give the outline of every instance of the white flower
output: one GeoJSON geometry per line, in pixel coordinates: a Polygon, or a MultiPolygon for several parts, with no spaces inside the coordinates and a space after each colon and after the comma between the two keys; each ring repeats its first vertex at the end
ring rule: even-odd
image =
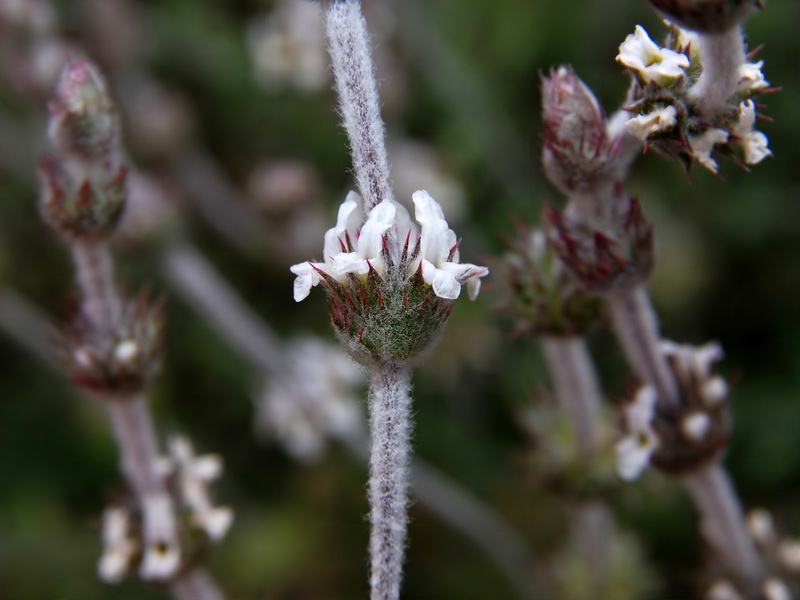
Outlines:
{"type": "Polygon", "coordinates": [[[710,378],[712,374],[711,370],[713,363],[719,360],[724,356],[721,346],[714,341],[698,347],[687,344],[679,344],[665,339],[661,344],[662,353],[674,361],[678,375],[685,381],[697,380],[701,382],[710,378]]]}
{"type": "Polygon", "coordinates": [[[328,69],[322,13],[316,6],[303,0],[280,0],[272,13],[258,18],[251,22],[247,31],[247,41],[257,80],[268,89],[289,85],[307,92],[319,91],[326,86],[328,79],[328,69]]]}
{"type": "Polygon", "coordinates": [[[281,440],[289,453],[299,460],[309,462],[321,457],[328,436],[349,441],[361,439],[364,434],[363,415],[357,387],[364,382],[364,371],[345,355],[338,346],[311,337],[293,341],[287,347],[287,370],[279,377],[271,377],[257,402],[257,427],[266,434],[281,440]]]}
{"type": "Polygon", "coordinates": [[[728,133],[722,129],[713,128],[705,130],[701,135],[695,136],[689,136],[689,141],[692,151],[694,159],[713,173],[718,173],[718,164],[711,156],[714,146],[719,143],[726,143],[729,137],[728,133]]]}
{"type": "Polygon", "coordinates": [[[460,263],[456,235],[448,226],[440,206],[426,191],[420,190],[411,195],[416,208],[415,217],[421,226],[420,239],[420,255],[423,279],[432,286],[437,296],[447,299],[457,299],[461,290],[461,283],[466,282],[470,299],[476,299],[480,288],[480,278],[488,274],[488,269],[467,263],[460,263]]]}
{"type": "Polygon", "coordinates": [[[765,600],[792,600],[793,596],[787,585],[781,580],[775,577],[769,577],[764,581],[763,588],[764,596],[765,600]]]}
{"type": "Polygon", "coordinates": [[[757,94],[765,91],[770,87],[770,82],[766,80],[761,70],[763,66],[763,60],[756,63],[746,62],[740,67],[740,79],[737,92],[740,94],[757,94]]]}
{"type": "Polygon", "coordinates": [[[697,411],[690,414],[684,417],[681,422],[681,429],[684,435],[689,439],[696,442],[700,442],[707,434],[711,425],[711,420],[707,413],[697,411]]]}
{"type": "Polygon", "coordinates": [[[637,478],[648,465],[652,454],[658,446],[659,442],[658,438],[652,427],[656,401],[656,392],[651,386],[643,386],[637,392],[633,402],[624,407],[625,422],[628,433],[623,439],[618,442],[615,449],[617,458],[617,470],[621,478],[629,481],[637,478]]]}
{"type": "Polygon", "coordinates": [[[212,540],[218,541],[224,537],[231,525],[233,518],[233,511],[227,507],[213,507],[209,496],[208,485],[222,474],[222,462],[220,456],[211,454],[196,456],[189,440],[181,436],[175,436],[170,440],[169,447],[172,458],[176,464],[179,487],[182,499],[191,512],[193,522],[205,531],[212,540]]]}
{"type": "Polygon", "coordinates": [[[416,219],[420,225],[419,230],[411,221],[406,209],[391,200],[384,200],[372,209],[360,231],[357,229],[360,222],[358,205],[360,197],[354,192],[350,192],[339,210],[336,226],[325,233],[324,248],[324,262],[308,262],[292,266],[291,270],[297,277],[294,284],[294,300],[300,301],[307,297],[312,287],[318,285],[324,275],[346,284],[348,274],[365,276],[373,269],[382,277],[387,277],[386,264],[382,256],[384,235],[393,226],[401,243],[408,239],[408,247],[412,252],[419,240],[420,254],[410,263],[408,272],[400,275],[411,277],[421,265],[423,278],[440,298],[455,299],[459,296],[462,283],[466,283],[470,298],[474,300],[480,288],[480,278],[488,274],[488,268],[460,262],[455,233],[449,228],[439,204],[425,191],[417,191],[412,196],[416,209],[416,219]]]}
{"type": "Polygon", "coordinates": [[[770,545],[774,542],[776,535],[775,525],[771,513],[765,509],[761,508],[757,508],[749,511],[746,517],[746,525],[748,532],[754,541],[761,546],[766,546],[770,545]]]}
{"type": "Polygon", "coordinates": [[[737,141],[743,150],[745,163],[750,164],[756,164],[773,153],[768,149],[768,139],[766,135],[761,132],[753,130],[753,126],[755,123],[755,106],[752,100],[748,100],[740,103],[738,111],[739,115],[739,119],[732,132],[737,141]]]}
{"type": "Polygon", "coordinates": [[[107,583],[117,583],[127,574],[130,561],[138,547],[136,540],[131,537],[131,530],[130,515],[127,509],[118,507],[113,507],[105,510],[103,516],[103,527],[102,534],[104,550],[98,565],[98,575],[101,580],[107,583]]]}
{"type": "Polygon", "coordinates": [[[167,495],[153,495],[143,498],[142,503],[142,511],[144,527],[144,541],[145,545],[143,558],[140,568],[140,576],[146,580],[167,580],[174,576],[181,564],[180,548],[177,541],[176,525],[171,500],[167,495]]]}
{"type": "Polygon", "coordinates": [[[626,66],[636,71],[645,83],[655,80],[661,83],[665,83],[684,74],[684,69],[689,68],[689,60],[687,56],[669,49],[660,47],[650,39],[645,29],[637,24],[634,34],[628,35],[624,42],[620,45],[616,60],[626,66]]]}
{"type": "Polygon", "coordinates": [[[705,600],[742,600],[742,597],[736,589],[734,585],[728,581],[724,580],[715,583],[706,593],[705,600]]]}
{"type": "Polygon", "coordinates": [[[627,129],[630,134],[642,141],[646,141],[648,137],[655,133],[667,130],[675,126],[677,111],[674,106],[670,105],[669,106],[656,109],[652,112],[629,119],[625,124],[627,129]]]}

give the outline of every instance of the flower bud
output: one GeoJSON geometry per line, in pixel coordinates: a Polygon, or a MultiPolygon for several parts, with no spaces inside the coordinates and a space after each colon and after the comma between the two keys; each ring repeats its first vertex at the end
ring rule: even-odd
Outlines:
{"type": "Polygon", "coordinates": [[[760,0],[649,0],[653,6],[670,20],[685,28],[704,33],[722,33],[744,22],[755,9],[763,9],[764,2],[760,0]]]}
{"type": "Polygon", "coordinates": [[[85,60],[77,60],[67,64],[62,71],[61,78],[57,86],[55,99],[49,104],[50,120],[48,133],[51,141],[59,152],[88,160],[96,160],[107,156],[118,141],[118,118],[105,83],[97,68],[91,63],[85,60]]]}
{"type": "Polygon", "coordinates": [[[570,67],[562,67],[551,72],[549,77],[542,77],[543,117],[544,124],[542,136],[544,149],[543,160],[545,171],[551,182],[566,193],[581,186],[589,186],[599,178],[607,177],[613,165],[613,158],[619,153],[619,147],[608,139],[604,112],[592,92],[570,67]]]}

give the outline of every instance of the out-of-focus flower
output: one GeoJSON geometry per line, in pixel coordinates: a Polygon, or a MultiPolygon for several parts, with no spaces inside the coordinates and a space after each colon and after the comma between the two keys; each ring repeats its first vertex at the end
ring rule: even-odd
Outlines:
{"type": "Polygon", "coordinates": [[[357,387],[364,383],[366,373],[336,346],[314,338],[303,338],[290,343],[286,352],[288,370],[279,377],[271,377],[257,401],[256,425],[259,431],[278,439],[295,458],[304,461],[312,461],[320,457],[329,438],[360,440],[364,434],[363,416],[357,387]]]}
{"type": "Polygon", "coordinates": [[[765,600],[792,600],[793,596],[786,583],[776,577],[768,577],[763,585],[763,591],[765,600]]]}
{"type": "Polygon", "coordinates": [[[732,583],[726,580],[722,580],[714,583],[707,591],[705,596],[705,600],[743,600],[743,597],[732,583]]]}
{"type": "Polygon", "coordinates": [[[106,509],[103,515],[103,524],[102,535],[104,550],[98,565],[98,575],[101,580],[107,583],[117,583],[123,579],[128,572],[131,560],[138,549],[138,544],[131,534],[131,515],[127,509],[120,507],[112,507],[106,509]]]}
{"type": "Polygon", "coordinates": [[[209,484],[221,475],[223,466],[219,455],[212,454],[197,456],[188,438],[177,435],[170,440],[169,447],[171,457],[175,464],[180,496],[190,512],[193,523],[202,529],[214,541],[219,541],[225,536],[233,520],[233,511],[227,507],[213,507],[209,495],[209,484]]]}
{"type": "Polygon", "coordinates": [[[619,476],[628,481],[636,479],[649,464],[651,456],[659,444],[659,439],[652,427],[655,412],[656,396],[655,390],[649,386],[643,386],[636,393],[633,401],[623,408],[623,412],[627,435],[616,444],[617,469],[619,476]]]}
{"type": "Polygon", "coordinates": [[[689,67],[690,62],[687,56],[676,51],[661,47],[651,40],[645,29],[637,24],[634,34],[630,34],[620,46],[616,60],[622,64],[634,70],[645,84],[654,81],[664,84],[685,74],[685,69],[689,67]]]}
{"type": "Polygon", "coordinates": [[[766,135],[753,129],[756,118],[755,105],[752,100],[748,100],[739,104],[738,111],[738,121],[733,127],[732,133],[733,139],[741,146],[744,156],[745,163],[753,165],[758,163],[768,156],[773,155],[768,146],[768,139],[766,135]]]}
{"type": "Polygon", "coordinates": [[[754,509],[749,511],[746,517],[746,525],[748,532],[755,542],[763,547],[770,546],[776,539],[776,534],[775,525],[771,514],[764,508],[754,509]]]}
{"type": "Polygon", "coordinates": [[[171,499],[166,495],[154,495],[142,499],[143,536],[144,540],[143,556],[139,571],[140,576],[145,580],[152,580],[161,581],[168,580],[176,574],[181,564],[181,551],[178,541],[175,518],[171,499]]]}
{"type": "Polygon", "coordinates": [[[248,28],[247,39],[257,78],[260,83],[268,88],[291,86],[307,92],[315,92],[326,88],[328,80],[328,65],[325,49],[325,41],[321,10],[314,3],[303,0],[280,0],[273,12],[253,21],[248,28]]]}

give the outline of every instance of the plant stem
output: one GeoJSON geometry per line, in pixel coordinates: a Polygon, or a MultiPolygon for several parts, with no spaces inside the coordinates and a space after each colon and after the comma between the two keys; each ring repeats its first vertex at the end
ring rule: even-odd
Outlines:
{"type": "Polygon", "coordinates": [[[369,489],[371,533],[370,538],[371,569],[370,574],[371,600],[398,600],[402,579],[403,562],[406,543],[410,453],[411,415],[411,371],[409,367],[388,363],[380,363],[372,367],[368,400],[370,415],[371,449],[369,471],[369,489]]]}
{"type": "Polygon", "coordinates": [[[614,290],[606,295],[607,303],[611,313],[615,333],[630,364],[642,382],[654,387],[658,396],[658,401],[665,407],[678,408],[680,401],[676,381],[661,350],[657,319],[646,290],[642,285],[631,289],[614,290]]]}
{"type": "Polygon", "coordinates": [[[723,33],[704,33],[699,36],[700,54],[703,70],[699,79],[692,90],[692,99],[698,112],[706,117],[712,117],[725,108],[727,101],[737,89],[741,76],[740,70],[745,60],[744,42],[741,27],[736,25],[723,33]]]}
{"type": "Polygon", "coordinates": [[[591,358],[586,347],[585,339],[581,337],[567,337],[541,336],[540,340],[549,371],[552,377],[556,395],[562,407],[567,413],[572,423],[581,453],[587,456],[595,452],[597,441],[597,427],[601,402],[600,388],[591,358]]]}
{"type": "Polygon", "coordinates": [[[106,243],[89,240],[76,240],[70,244],[79,282],[83,297],[82,307],[86,318],[90,321],[98,336],[105,341],[110,341],[117,323],[120,312],[120,304],[113,278],[113,265],[106,243]]]}
{"type": "Polygon", "coordinates": [[[726,472],[720,464],[716,461],[682,478],[700,512],[703,520],[702,529],[708,541],[716,551],[729,570],[751,585],[757,582],[761,575],[761,565],[752,541],[745,528],[743,513],[735,491],[726,472]]]}
{"type": "Polygon", "coordinates": [[[332,0],[325,3],[325,22],[333,68],[340,101],[340,108],[350,143],[354,166],[359,188],[364,200],[365,214],[383,200],[393,199],[387,155],[384,142],[384,126],[381,118],[378,92],[370,50],[369,36],[358,0],[332,0]]]}
{"type": "Polygon", "coordinates": [[[171,593],[176,600],[224,600],[224,596],[216,586],[208,574],[204,570],[195,569],[179,576],[170,586],[171,593]]]}

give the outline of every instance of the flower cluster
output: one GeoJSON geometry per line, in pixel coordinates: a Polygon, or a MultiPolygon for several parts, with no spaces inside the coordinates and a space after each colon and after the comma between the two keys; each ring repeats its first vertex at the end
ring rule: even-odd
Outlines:
{"type": "Polygon", "coordinates": [[[728,386],[725,380],[712,372],[712,365],[723,356],[719,345],[712,343],[697,347],[665,341],[662,345],[662,350],[679,386],[681,394],[681,404],[678,408],[657,406],[655,391],[649,386],[640,387],[633,400],[622,408],[627,435],[617,445],[618,472],[627,480],[636,478],[647,465],[651,464],[667,472],[679,473],[692,470],[716,457],[727,443],[729,432],[727,409],[728,386]]]}
{"type": "Polygon", "coordinates": [[[202,531],[207,541],[218,542],[225,536],[233,520],[233,511],[227,507],[214,507],[210,501],[208,489],[210,483],[219,477],[222,471],[222,461],[218,455],[196,456],[188,439],[175,436],[169,443],[170,457],[161,459],[160,472],[173,483],[171,494],[145,496],[142,502],[140,514],[136,515],[126,507],[116,506],[107,509],[104,514],[102,535],[104,550],[98,564],[98,573],[101,580],[110,583],[117,583],[129,575],[133,566],[138,563],[138,575],[145,580],[166,581],[175,576],[182,565],[184,556],[192,538],[186,534],[179,543],[180,522],[176,519],[175,506],[184,506],[188,519],[188,526],[202,531]]]}
{"type": "Polygon", "coordinates": [[[544,231],[520,225],[515,239],[508,242],[509,250],[500,263],[508,290],[508,297],[504,308],[519,318],[519,329],[530,329],[537,334],[561,336],[583,335],[599,320],[601,313],[601,299],[584,291],[574,276],[567,270],[558,256],[556,250],[544,231]]]}
{"type": "Polygon", "coordinates": [[[627,196],[621,186],[616,186],[611,199],[611,207],[605,223],[594,226],[570,214],[552,209],[546,213],[550,228],[550,241],[564,264],[579,281],[584,289],[600,292],[633,287],[647,280],[652,269],[654,259],[652,226],[645,220],[637,200],[627,196]]]}
{"type": "Polygon", "coordinates": [[[304,338],[291,343],[286,350],[287,371],[279,376],[271,377],[257,401],[256,423],[259,430],[283,443],[289,453],[299,460],[312,461],[321,456],[328,437],[359,439],[364,436],[364,417],[355,388],[364,383],[365,373],[334,345],[312,338],[304,338]]]}
{"type": "Polygon", "coordinates": [[[617,61],[629,69],[633,77],[633,84],[626,110],[631,114],[626,126],[629,133],[644,143],[646,149],[651,147],[668,156],[675,158],[688,170],[694,161],[715,173],[719,172],[715,156],[730,156],[749,165],[757,164],[771,154],[766,136],[755,130],[756,108],[753,98],[757,95],[774,91],[762,74],[763,61],[753,62],[744,61],[739,70],[738,82],[732,91],[724,108],[711,115],[703,113],[698,106],[705,89],[701,82],[705,60],[698,35],[680,29],[673,25],[664,47],[655,43],[640,25],[620,46],[617,61]]]}
{"type": "Polygon", "coordinates": [[[60,359],[75,384],[89,390],[102,393],[107,398],[123,398],[144,390],[160,370],[164,348],[164,300],[151,301],[149,292],[145,291],[133,300],[124,301],[119,319],[114,325],[113,335],[109,339],[99,338],[95,330],[83,313],[76,314],[69,326],[62,331],[56,341],[60,359]]]}
{"type": "Polygon", "coordinates": [[[354,358],[363,363],[385,359],[405,362],[415,359],[430,346],[443,327],[452,308],[452,303],[460,294],[462,284],[466,285],[471,300],[476,297],[480,288],[480,278],[488,274],[488,268],[460,262],[457,237],[447,224],[440,206],[426,191],[419,191],[412,194],[418,228],[402,206],[387,199],[376,205],[363,223],[359,208],[360,198],[354,191],[349,194],[339,210],[336,226],[325,233],[323,262],[306,262],[290,267],[295,276],[294,297],[297,302],[307,297],[312,286],[323,285],[328,293],[332,321],[345,346],[354,358]],[[391,239],[404,241],[399,252],[393,251],[391,239]]]}

